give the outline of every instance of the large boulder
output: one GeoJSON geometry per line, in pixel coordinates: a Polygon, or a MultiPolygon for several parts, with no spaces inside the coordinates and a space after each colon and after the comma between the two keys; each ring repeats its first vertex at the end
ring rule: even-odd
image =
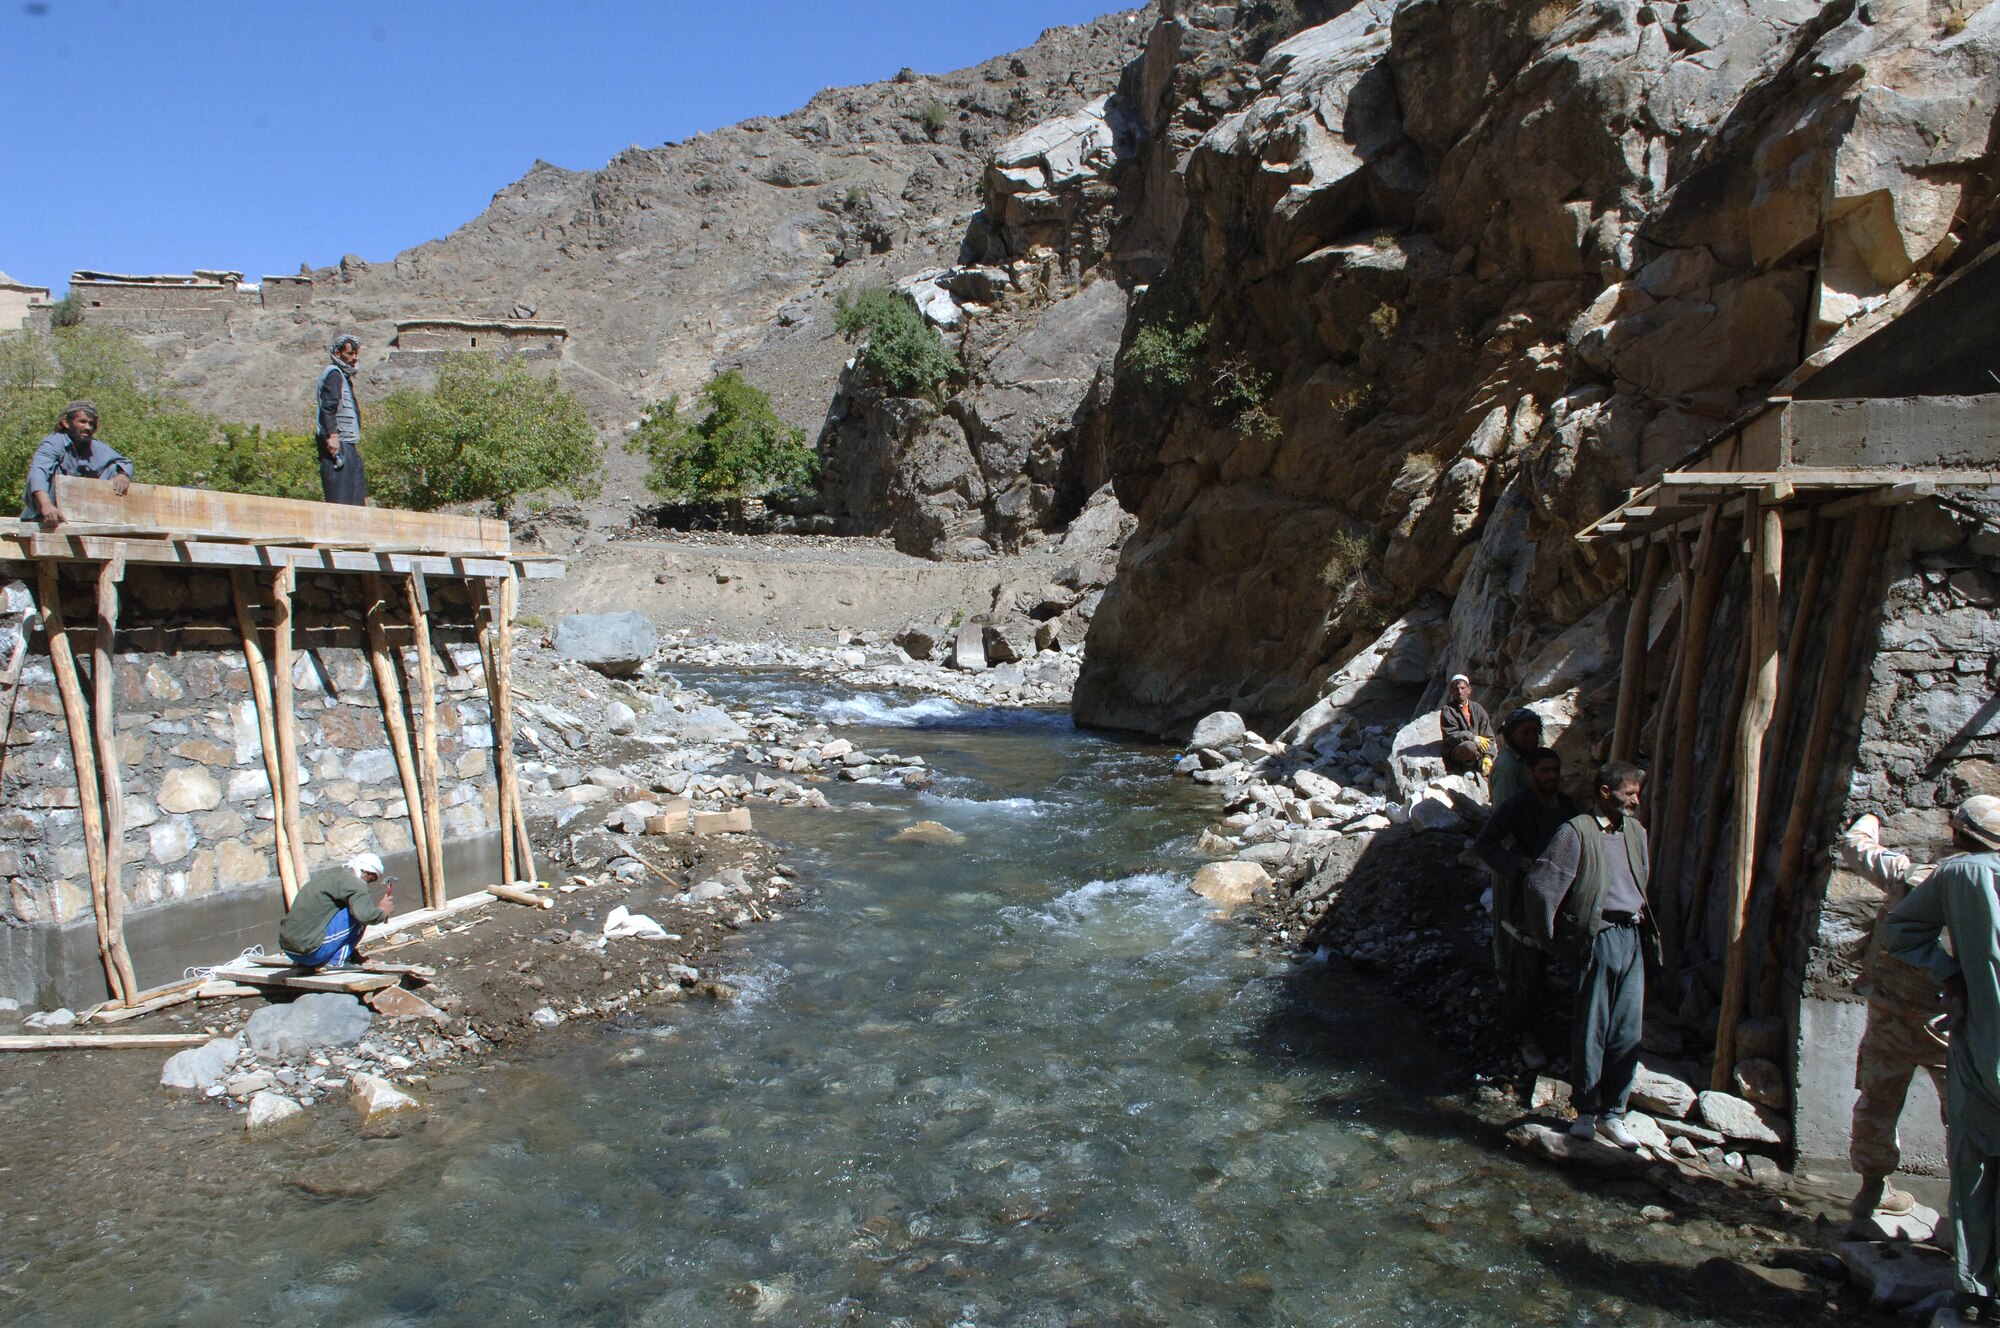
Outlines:
{"type": "Polygon", "coordinates": [[[234,1039],[216,1038],[198,1048],[191,1048],[177,1053],[166,1062],[161,1073],[160,1083],[164,1086],[205,1092],[210,1087],[222,1081],[241,1053],[241,1044],[234,1039]]]}
{"type": "Polygon", "coordinates": [[[319,1047],[351,1045],[362,1040],[375,1016],[357,997],[335,992],[310,992],[285,1005],[269,1005],[254,1012],[244,1029],[244,1040],[252,1051],[266,1055],[291,1057],[319,1047]]]}
{"type": "Polygon", "coordinates": [[[609,676],[622,677],[633,676],[657,648],[657,633],[649,618],[638,610],[596,615],[569,615],[557,620],[552,645],[560,657],[584,664],[609,676]]]}
{"type": "Polygon", "coordinates": [[[1249,903],[1258,889],[1268,887],[1273,880],[1261,864],[1247,861],[1212,862],[1198,870],[1190,885],[1195,893],[1227,909],[1231,909],[1249,903]]]}

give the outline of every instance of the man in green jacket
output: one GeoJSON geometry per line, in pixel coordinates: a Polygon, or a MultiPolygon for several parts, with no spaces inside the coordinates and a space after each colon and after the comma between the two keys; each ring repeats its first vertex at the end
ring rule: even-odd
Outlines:
{"type": "Polygon", "coordinates": [[[1957,1260],[1957,1308],[1966,1319],[1992,1320],[2000,1287],[2000,797],[1981,795],[1966,800],[1951,817],[1954,842],[1964,855],[1949,858],[1893,908],[1881,924],[1886,954],[1929,972],[1940,985],[1950,1027],[1947,1145],[1951,1185],[1951,1216],[1957,1260]],[[1950,950],[1940,942],[1944,932],[1950,932],[1950,950]]]}
{"type": "Polygon", "coordinates": [[[1558,829],[1524,881],[1527,922],[1534,938],[1576,968],[1570,1063],[1573,1105],[1578,1114],[1570,1133],[1577,1138],[1601,1138],[1622,1148],[1637,1148],[1640,1142],[1623,1121],[1637,1070],[1642,1027],[1646,963],[1657,953],[1657,934],[1647,909],[1648,855],[1646,832],[1637,819],[1644,774],[1631,764],[1611,760],[1598,769],[1595,810],[1575,817],[1558,829]]]}
{"type": "Polygon", "coordinates": [[[280,924],[280,946],[297,967],[308,969],[344,966],[356,960],[356,948],[368,925],[386,922],[393,909],[392,887],[396,878],[387,876],[380,856],[363,852],[339,867],[327,867],[313,874],[299,891],[280,924]],[[377,883],[383,887],[379,908],[373,891],[377,883]]]}

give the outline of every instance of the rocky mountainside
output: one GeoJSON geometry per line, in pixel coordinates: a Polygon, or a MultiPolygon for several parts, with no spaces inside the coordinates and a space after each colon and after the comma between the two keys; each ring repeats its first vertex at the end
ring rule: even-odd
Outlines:
{"type": "MultiPolygon", "coordinates": [[[[832,333],[831,305],[837,291],[948,263],[956,257],[991,145],[1034,123],[1073,110],[1110,89],[1151,28],[1152,14],[1139,10],[1048,32],[1025,50],[945,75],[903,73],[890,82],[823,91],[797,112],[747,121],[681,142],[624,151],[599,171],[568,171],[540,162],[461,229],[377,265],[351,257],[316,273],[315,302],[300,312],[238,308],[229,333],[161,340],[176,380],[218,415],[298,428],[310,381],[335,330],[357,330],[366,342],[364,388],[373,397],[425,373],[384,363],[396,320],[413,317],[530,318],[564,324],[570,335],[561,371],[609,434],[670,392],[690,393],[718,368],[737,367],[772,394],[782,414],[815,435],[850,349],[832,333]]],[[[639,464],[614,448],[607,457],[612,490],[639,494],[639,464]]]]}
{"type": "Polygon", "coordinates": [[[1133,146],[1107,175],[1118,201],[1103,272],[1116,275],[1121,243],[1165,261],[1137,293],[1104,398],[1103,464],[1138,525],[1092,626],[1075,711],[1086,722],[1181,735],[1204,712],[1233,708],[1272,733],[1330,692],[1359,687],[1392,661],[1398,681],[1418,690],[1444,666],[1468,671],[1493,700],[1557,698],[1588,715],[1601,710],[1623,556],[1578,545],[1573,533],[1746,407],[1802,378],[1920,297],[1932,278],[1991,242],[1993,124],[2000,93],[2000,8],[1953,0],[1697,0],[1670,6],[1615,0],[1506,4],[1363,0],[1275,45],[1249,68],[1236,11],[1194,6],[1164,17],[1107,110],[1133,146]]]}

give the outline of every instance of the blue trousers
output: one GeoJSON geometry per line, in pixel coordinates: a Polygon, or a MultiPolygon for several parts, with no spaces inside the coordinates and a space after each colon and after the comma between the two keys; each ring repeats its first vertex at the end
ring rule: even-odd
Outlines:
{"type": "Polygon", "coordinates": [[[290,951],[285,952],[295,965],[302,968],[314,968],[348,963],[365,930],[365,925],[354,922],[348,910],[344,907],[337,910],[329,921],[325,941],[308,955],[290,951]]]}

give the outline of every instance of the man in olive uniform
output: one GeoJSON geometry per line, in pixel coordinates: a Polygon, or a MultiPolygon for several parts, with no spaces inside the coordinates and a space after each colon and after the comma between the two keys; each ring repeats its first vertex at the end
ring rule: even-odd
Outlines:
{"type": "Polygon", "coordinates": [[[1578,1114],[1570,1133],[1577,1138],[1599,1138],[1629,1150],[1640,1142],[1623,1121],[1637,1071],[1642,1027],[1646,965],[1658,955],[1658,935],[1647,906],[1648,854],[1646,831],[1637,819],[1644,773],[1625,762],[1609,761],[1598,769],[1595,809],[1564,823],[1530,871],[1525,882],[1527,919],[1537,939],[1576,968],[1570,1063],[1572,1102],[1578,1114]]]}
{"type": "Polygon", "coordinates": [[[1952,816],[1954,843],[1966,852],[1945,861],[1891,910],[1881,924],[1887,955],[1928,971],[1939,984],[1950,1023],[1947,1144],[1951,1186],[1951,1221],[1955,1238],[1957,1309],[1966,1321],[1991,1321],[2000,1289],[2000,797],[1981,795],[1966,800],[1952,816]],[[1950,950],[1940,942],[1948,931],[1950,950]]]}
{"type": "Polygon", "coordinates": [[[386,922],[393,909],[392,887],[396,879],[386,875],[379,855],[362,852],[340,867],[329,866],[313,874],[299,891],[282,920],[279,933],[280,946],[298,968],[342,967],[358,960],[357,948],[368,925],[386,922]],[[379,883],[383,890],[380,905],[376,904],[373,889],[379,883]]]}

